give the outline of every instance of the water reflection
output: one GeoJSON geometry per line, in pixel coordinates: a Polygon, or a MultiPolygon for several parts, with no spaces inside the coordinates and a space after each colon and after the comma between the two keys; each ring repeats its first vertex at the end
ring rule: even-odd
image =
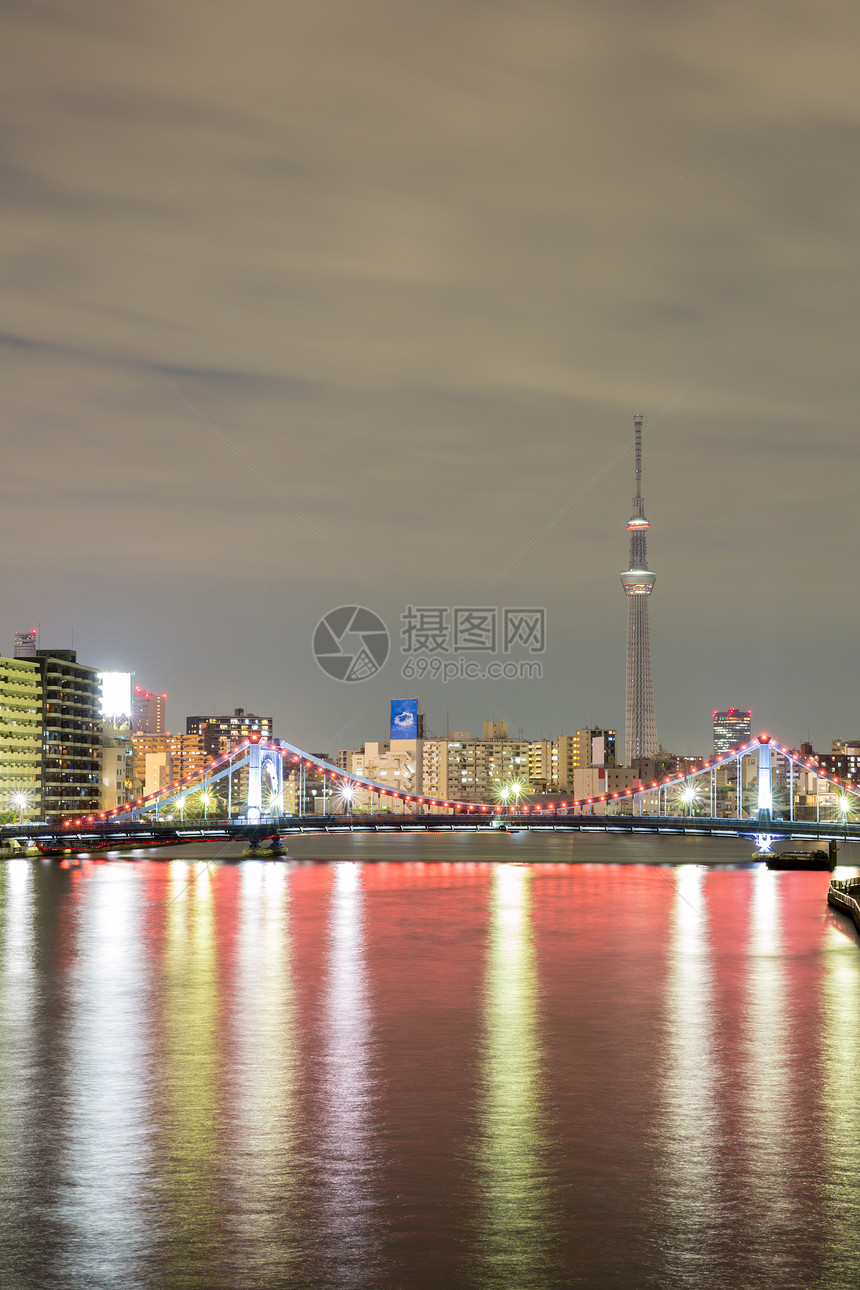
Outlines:
{"type": "Polygon", "coordinates": [[[22,1206],[28,1208],[42,1189],[44,1119],[41,1113],[43,1092],[38,1077],[40,1069],[40,1038],[37,1017],[40,983],[36,952],[34,905],[34,868],[30,862],[22,859],[0,862],[0,954],[3,964],[0,973],[0,1212],[4,1217],[5,1239],[0,1238],[0,1283],[11,1285],[29,1263],[20,1235],[13,1239],[8,1220],[22,1206]]]}
{"type": "Polygon", "coordinates": [[[197,1286],[216,1284],[222,1213],[219,1172],[223,1162],[219,1133],[222,1109],[221,1084],[223,1073],[222,1033],[219,1023],[219,979],[213,907],[213,875],[209,864],[170,863],[165,921],[160,1068],[160,1172],[165,1225],[170,1233],[165,1250],[165,1283],[197,1286]]]}
{"type": "Polygon", "coordinates": [[[343,863],[333,868],[324,1007],[325,1030],[322,1079],[321,1186],[322,1227],[318,1256],[327,1271],[328,1283],[339,1286],[375,1286],[381,1279],[380,1250],[374,1233],[376,1201],[373,1173],[371,1017],[364,943],[364,899],[361,864],[343,863]]]}
{"type": "Polygon", "coordinates": [[[85,866],[77,873],[23,860],[0,865],[0,1285],[14,1287],[306,1287],[564,1287],[851,1287],[860,1284],[857,1179],[860,1168],[860,947],[825,914],[826,875],[744,870],[575,868],[553,873],[517,865],[378,867],[344,864],[209,866],[176,862],[85,866]]]}
{"type": "Polygon", "coordinates": [[[766,1230],[769,1240],[790,1238],[797,1229],[799,1217],[795,1212],[797,1190],[791,1187],[792,1168],[805,1144],[793,1141],[796,1088],[785,964],[780,897],[780,876],[762,866],[743,877],[749,886],[749,946],[746,958],[746,995],[743,1016],[742,1085],[738,1091],[743,1130],[744,1166],[747,1188],[757,1227],[766,1230]]]}
{"type": "Polygon", "coordinates": [[[821,1285],[860,1284],[860,1250],[857,1243],[857,1233],[860,1226],[860,1200],[857,1183],[860,1176],[860,1013],[860,974],[858,970],[859,946],[833,926],[827,928],[822,993],[822,1019],[821,1071],[823,1112],[822,1132],[824,1169],[823,1190],[827,1216],[821,1285]]]}
{"type": "Polygon", "coordinates": [[[142,889],[126,866],[107,871],[96,884],[73,885],[78,909],[71,952],[74,969],[69,978],[64,1149],[60,1166],[69,1199],[63,1210],[69,1230],[64,1271],[72,1283],[96,1286],[131,1283],[146,1264],[154,1234],[147,1204],[152,1157],[151,1061],[145,1023],[149,990],[148,962],[141,936],[142,889]]]}
{"type": "Polygon", "coordinates": [[[511,1286],[540,1285],[552,1271],[552,1178],[549,1173],[545,1082],[538,1010],[538,984],[531,922],[530,889],[532,874],[529,868],[503,865],[496,868],[493,880],[489,954],[485,996],[485,1027],[477,1168],[481,1219],[478,1235],[479,1285],[511,1286]]]}
{"type": "Polygon", "coordinates": [[[663,1257],[680,1285],[695,1284],[695,1270],[714,1257],[716,1242],[714,1216],[720,1209],[718,1089],[715,1036],[714,991],[705,892],[706,872],[697,866],[676,868],[669,964],[666,987],[666,1061],[659,1087],[662,1105],[662,1132],[666,1225],[662,1243],[663,1257]]]}
{"type": "Polygon", "coordinates": [[[289,867],[254,861],[242,867],[239,892],[236,975],[231,1007],[230,1153],[232,1158],[230,1211],[236,1216],[232,1227],[245,1277],[250,1284],[259,1284],[275,1270],[286,1279],[300,1252],[301,1177],[299,1092],[301,1053],[294,989],[289,906],[289,867]]]}

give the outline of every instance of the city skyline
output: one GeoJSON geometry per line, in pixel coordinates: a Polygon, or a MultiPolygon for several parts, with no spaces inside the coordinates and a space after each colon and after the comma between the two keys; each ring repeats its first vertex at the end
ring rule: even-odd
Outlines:
{"type": "Polygon", "coordinates": [[[327,17],[262,3],[237,37],[192,2],[178,25],[162,4],[132,4],[108,17],[99,4],[45,5],[7,14],[8,88],[21,107],[10,127],[5,223],[10,260],[2,412],[9,444],[3,519],[19,542],[0,621],[5,636],[38,620],[46,645],[72,647],[101,670],[133,669],[185,712],[264,707],[301,742],[348,742],[366,707],[403,692],[396,658],[363,686],[341,687],[319,671],[310,648],[314,624],[337,605],[366,604],[395,632],[406,604],[540,605],[549,610],[543,680],[426,687],[422,696],[439,729],[447,706],[473,724],[494,707],[513,728],[546,729],[594,720],[622,727],[624,654],[615,521],[626,487],[630,411],[643,409],[661,594],[651,642],[660,739],[667,747],[706,747],[710,712],[739,695],[788,741],[852,736],[843,696],[857,620],[833,556],[858,488],[853,396],[845,339],[853,328],[857,258],[848,186],[853,86],[846,59],[860,18],[847,4],[771,17],[761,6],[737,15],[713,4],[670,23],[638,9],[544,6],[540,16],[441,7],[415,25],[392,23],[385,3],[369,3],[358,31],[342,6],[327,17]]]}

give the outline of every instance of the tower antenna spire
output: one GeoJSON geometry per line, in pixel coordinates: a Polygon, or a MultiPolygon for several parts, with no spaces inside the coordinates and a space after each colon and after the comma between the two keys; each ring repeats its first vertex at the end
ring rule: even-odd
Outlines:
{"type": "Polygon", "coordinates": [[[649,632],[648,601],[656,580],[656,574],[648,569],[646,536],[650,525],[645,516],[641,489],[642,467],[642,415],[634,414],[634,484],[633,512],[626,526],[629,534],[629,567],[620,576],[628,602],[625,712],[625,748],[626,764],[631,767],[639,759],[654,756],[658,750],[654,705],[649,632]]]}

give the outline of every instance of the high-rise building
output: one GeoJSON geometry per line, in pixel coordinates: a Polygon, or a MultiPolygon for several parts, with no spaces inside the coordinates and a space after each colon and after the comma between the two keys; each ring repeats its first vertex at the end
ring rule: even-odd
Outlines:
{"type": "Polygon", "coordinates": [[[101,688],[98,670],[78,663],[75,650],[39,650],[35,661],[40,671],[42,694],[42,816],[49,821],[99,811],[101,783],[101,688]]]}
{"type": "Polygon", "coordinates": [[[14,636],[14,658],[35,658],[38,647],[38,629],[32,629],[25,631],[15,631],[14,636]]]}
{"type": "Polygon", "coordinates": [[[166,732],[166,693],[158,695],[144,690],[139,686],[135,685],[132,703],[132,728],[135,733],[148,734],[162,734],[166,732]]]}
{"type": "Polygon", "coordinates": [[[530,741],[517,739],[475,740],[468,733],[450,731],[447,739],[423,740],[422,761],[422,793],[425,797],[489,803],[495,800],[505,785],[520,784],[520,791],[526,791],[530,773],[530,741]]]}
{"type": "Polygon", "coordinates": [[[751,736],[751,710],[733,709],[713,712],[713,752],[715,756],[725,754],[750,740],[751,736]]]}
{"type": "Polygon", "coordinates": [[[577,730],[574,737],[573,758],[573,770],[596,766],[611,767],[616,766],[616,753],[617,733],[614,729],[591,727],[577,730]]]}
{"type": "MultiPolygon", "coordinates": [[[[203,736],[198,734],[182,734],[135,732],[132,736],[134,754],[133,769],[134,781],[142,786],[147,784],[148,759],[159,755],[165,768],[164,783],[181,782],[202,772],[211,760],[211,755],[207,752],[203,736]]],[[[149,762],[150,773],[155,763],[149,762]]]]}
{"type": "Polygon", "coordinates": [[[616,767],[616,730],[593,727],[577,730],[574,735],[564,735],[551,739],[531,741],[529,759],[529,782],[531,792],[572,792],[576,770],[594,766],[616,767]]]}
{"type": "Polygon", "coordinates": [[[41,780],[42,776],[42,694],[40,670],[34,659],[10,659],[0,657],[0,811],[15,810],[25,818],[38,819],[42,816],[41,780]]]}
{"type": "Polygon", "coordinates": [[[626,764],[631,767],[639,758],[655,756],[658,748],[655,716],[650,648],[648,603],[657,575],[647,568],[646,534],[651,525],[645,517],[641,487],[642,465],[642,415],[637,413],[634,417],[635,443],[635,489],[632,514],[626,527],[630,535],[628,569],[620,575],[628,604],[626,669],[625,738],[626,764]]]}
{"type": "Polygon", "coordinates": [[[272,716],[261,717],[251,713],[246,713],[243,708],[236,708],[231,716],[191,716],[186,718],[186,733],[203,736],[207,753],[213,757],[227,752],[253,734],[259,736],[261,740],[269,740],[272,736],[272,716]]]}

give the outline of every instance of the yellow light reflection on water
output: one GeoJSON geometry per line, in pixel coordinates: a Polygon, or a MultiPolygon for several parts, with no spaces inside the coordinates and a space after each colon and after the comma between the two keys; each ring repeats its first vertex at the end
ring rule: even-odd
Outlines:
{"type": "Polygon", "coordinates": [[[218,967],[216,953],[212,881],[212,871],[209,864],[174,861],[169,864],[169,902],[166,910],[161,1080],[162,1089],[161,1166],[169,1258],[168,1283],[182,1284],[192,1262],[200,1285],[205,1281],[207,1268],[216,1269],[219,1251],[219,1228],[222,1206],[216,1177],[220,1156],[221,1086],[223,1058],[220,1047],[218,967]]]}
{"type": "Polygon", "coordinates": [[[538,982],[531,923],[531,869],[499,864],[493,878],[489,953],[486,982],[478,1145],[476,1165],[481,1214],[478,1251],[485,1283],[511,1286],[540,1284],[542,1275],[550,1273],[554,1178],[549,1175],[546,1093],[538,1007],[538,982]]]}

